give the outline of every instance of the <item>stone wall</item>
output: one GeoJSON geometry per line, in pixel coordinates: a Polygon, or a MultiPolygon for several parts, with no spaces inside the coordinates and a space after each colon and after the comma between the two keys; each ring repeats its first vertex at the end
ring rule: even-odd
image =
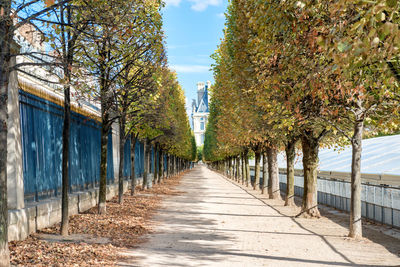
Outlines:
{"type": "MultiPolygon", "coordinates": [[[[25,239],[28,235],[44,228],[49,227],[57,223],[61,222],[61,198],[52,198],[41,201],[27,204],[24,208],[18,209],[9,209],[9,222],[8,235],[9,241],[25,239]]],[[[69,195],[69,212],[70,216],[83,212],[97,205],[98,201],[98,188],[86,191],[74,193],[69,195]]],[[[116,183],[107,186],[107,201],[118,195],[118,184],[116,183]]],[[[130,181],[124,181],[124,193],[130,188],[130,181]]],[[[137,184],[141,184],[141,178],[136,179],[137,184]]]]}

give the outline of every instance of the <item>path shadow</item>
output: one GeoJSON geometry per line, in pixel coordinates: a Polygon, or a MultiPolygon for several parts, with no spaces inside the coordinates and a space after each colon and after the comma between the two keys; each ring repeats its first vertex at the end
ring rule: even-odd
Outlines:
{"type": "Polygon", "coordinates": [[[173,215],[180,214],[184,214],[203,215],[209,215],[226,216],[230,216],[237,217],[235,216],[242,217],[261,217],[272,218],[276,218],[285,217],[281,215],[266,215],[250,214],[246,214],[226,213],[209,212],[189,211],[176,211],[160,210],[159,212],[160,214],[165,213],[171,214],[173,215]]]}
{"type": "MultiPolygon", "coordinates": [[[[178,257],[184,258],[193,265],[198,262],[198,266],[202,266],[201,262],[205,261],[220,262],[225,261],[230,257],[236,257],[252,259],[263,259],[266,263],[271,262],[289,262],[288,265],[306,266],[312,264],[320,264],[336,266],[379,266],[377,265],[359,265],[349,259],[339,251],[325,238],[331,235],[321,235],[305,227],[298,220],[283,213],[267,202],[248,192],[240,187],[245,193],[237,198],[256,199],[264,204],[254,206],[268,206],[277,212],[277,216],[264,215],[242,214],[223,212],[209,212],[198,207],[194,203],[216,203],[209,201],[201,201],[207,195],[201,194],[192,194],[200,188],[210,190],[207,186],[199,185],[204,182],[200,178],[196,181],[183,181],[182,184],[187,190],[182,196],[174,196],[172,200],[167,200],[165,203],[169,209],[159,210],[153,218],[155,222],[162,223],[164,226],[148,237],[152,240],[144,249],[147,257],[158,257],[157,266],[187,266],[187,264],[181,263],[176,263],[175,259],[178,257]],[[336,253],[341,256],[343,262],[330,261],[307,259],[295,257],[281,257],[272,255],[268,255],[268,251],[264,252],[245,253],[238,249],[232,249],[232,247],[224,244],[235,243],[235,237],[231,233],[239,231],[249,233],[293,235],[296,239],[308,235],[314,235],[320,238],[336,253]],[[204,218],[208,215],[225,216],[251,217],[286,217],[290,219],[302,229],[305,230],[305,233],[294,233],[259,231],[255,231],[244,229],[233,229],[221,228],[216,219],[204,218]],[[157,240],[164,240],[164,242],[157,242],[157,240]],[[244,197],[243,195],[252,196],[250,197],[244,197]],[[185,187],[189,185],[194,188],[185,187]]],[[[145,257],[132,257],[119,265],[121,266],[139,266],[140,260],[144,258],[145,257]]],[[[126,250],[130,255],[134,254],[136,250],[126,250]]],[[[223,203],[226,204],[237,205],[241,203],[223,203]]],[[[218,192],[211,195],[219,196],[218,192]]],[[[246,259],[242,260],[246,263],[246,259]]]]}
{"type": "MultiPolygon", "coordinates": [[[[371,241],[372,242],[377,243],[383,246],[391,253],[399,257],[400,255],[400,240],[394,237],[387,235],[379,230],[371,229],[371,227],[366,226],[366,223],[371,223],[363,220],[363,225],[362,229],[363,233],[363,237],[371,241]]],[[[349,225],[349,214],[332,208],[327,206],[323,206],[320,210],[321,215],[327,218],[337,224],[347,229],[348,229],[349,225]],[[333,210],[338,212],[338,214],[333,214],[329,209],[333,210]]],[[[399,267],[400,265],[400,258],[399,260],[399,267]]],[[[386,226],[381,225],[385,228],[386,226]]]]}
{"type": "MultiPolygon", "coordinates": [[[[364,218],[362,220],[362,226],[363,238],[370,240],[371,242],[379,244],[383,246],[391,253],[397,256],[400,256],[400,240],[394,237],[388,235],[378,230],[372,229],[366,225],[372,223],[364,218]]],[[[349,213],[345,211],[342,211],[330,206],[319,204],[319,208],[320,214],[324,217],[337,224],[344,228],[348,229],[349,225],[349,213]]],[[[295,203],[297,206],[301,206],[302,200],[299,196],[295,196],[295,203]]],[[[389,229],[392,228],[384,225],[374,224],[389,229]]],[[[286,196],[282,191],[282,197],[286,196]]],[[[399,260],[399,267],[400,265],[400,258],[399,260]]]]}
{"type": "MultiPolygon", "coordinates": [[[[283,205],[272,205],[266,200],[255,195],[246,188],[243,188],[239,185],[223,176],[219,174],[220,176],[234,185],[240,188],[247,193],[277,212],[277,213],[281,215],[289,218],[302,229],[308,232],[313,235],[317,236],[323,240],[328,246],[333,251],[339,255],[351,265],[348,266],[368,266],[366,265],[358,265],[354,262],[349,259],[346,255],[341,252],[337,250],[333,244],[327,240],[328,235],[322,235],[313,230],[308,228],[301,223],[299,219],[295,218],[295,216],[289,216],[285,214],[275,207],[280,206],[285,206],[283,205]]],[[[391,253],[399,257],[400,251],[400,244],[399,240],[395,238],[365,227],[365,224],[363,227],[363,236],[368,239],[383,246],[391,253]]],[[[348,227],[348,218],[344,218],[330,213],[323,209],[320,209],[321,214],[329,220],[333,221],[333,222],[346,228],[348,227]]],[[[301,198],[295,196],[295,202],[297,206],[301,206],[301,198]]],[[[331,207],[323,206],[327,209],[331,207]]],[[[396,266],[400,266],[400,265],[393,265],[396,266]]]]}

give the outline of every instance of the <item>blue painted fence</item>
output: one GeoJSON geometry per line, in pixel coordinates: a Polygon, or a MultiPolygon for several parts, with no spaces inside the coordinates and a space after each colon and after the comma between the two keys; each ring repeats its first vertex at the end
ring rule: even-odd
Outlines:
{"type": "MultiPolygon", "coordinates": [[[[141,177],[143,176],[144,168],[144,146],[142,142],[136,141],[135,148],[135,177],[141,177]]],[[[129,179],[129,178],[131,174],[131,164],[130,157],[131,155],[130,150],[130,146],[131,142],[129,137],[129,140],[125,143],[124,160],[124,175],[125,179],[129,179]]]]}
{"type": "MultiPolygon", "coordinates": [[[[44,199],[61,195],[62,143],[63,107],[23,91],[20,92],[21,140],[22,144],[23,164],[24,192],[26,201],[37,201],[44,199]]],[[[70,166],[69,179],[71,192],[79,191],[98,186],[100,174],[100,135],[101,125],[96,121],[72,111],[71,122],[70,149],[70,166]]],[[[107,177],[107,183],[114,183],[114,166],[112,150],[112,135],[110,131],[108,138],[107,177]]],[[[138,141],[135,150],[135,166],[137,178],[143,174],[143,145],[138,141]]],[[[124,176],[128,178],[131,174],[130,151],[130,140],[125,144],[124,171],[124,176]]]]}

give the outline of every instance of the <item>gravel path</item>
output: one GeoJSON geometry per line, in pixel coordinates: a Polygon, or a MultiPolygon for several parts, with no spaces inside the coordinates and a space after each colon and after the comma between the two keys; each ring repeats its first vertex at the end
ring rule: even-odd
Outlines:
{"type": "Polygon", "coordinates": [[[265,196],[230,181],[201,165],[185,175],[177,190],[182,191],[182,194],[165,198],[162,208],[153,219],[155,224],[155,233],[148,236],[149,240],[139,248],[126,251],[125,256],[131,256],[132,262],[121,262],[121,266],[236,266],[360,266],[400,266],[400,240],[384,235],[377,230],[365,229],[366,239],[356,241],[346,238],[346,229],[347,217],[322,208],[323,219],[294,219],[293,216],[298,212],[298,208],[284,207],[282,200],[268,200],[265,196]]]}

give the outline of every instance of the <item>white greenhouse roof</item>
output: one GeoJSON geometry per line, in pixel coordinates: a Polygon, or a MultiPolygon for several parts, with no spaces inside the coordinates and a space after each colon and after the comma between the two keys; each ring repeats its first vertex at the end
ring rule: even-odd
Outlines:
{"type": "MultiPolygon", "coordinates": [[[[368,139],[364,139],[362,145],[363,145],[361,169],[361,173],[368,174],[379,174],[400,175],[400,135],[396,135],[392,136],[387,136],[368,139]]],[[[320,162],[319,167],[319,171],[344,172],[351,173],[351,165],[352,151],[351,146],[347,146],[337,151],[333,148],[321,148],[319,152],[319,158],[320,162]]],[[[280,168],[286,168],[286,161],[284,153],[280,153],[278,159],[280,168]]],[[[297,155],[296,160],[295,169],[302,169],[302,157],[297,155]]],[[[254,165],[254,160],[251,160],[251,165],[254,165]]]]}

